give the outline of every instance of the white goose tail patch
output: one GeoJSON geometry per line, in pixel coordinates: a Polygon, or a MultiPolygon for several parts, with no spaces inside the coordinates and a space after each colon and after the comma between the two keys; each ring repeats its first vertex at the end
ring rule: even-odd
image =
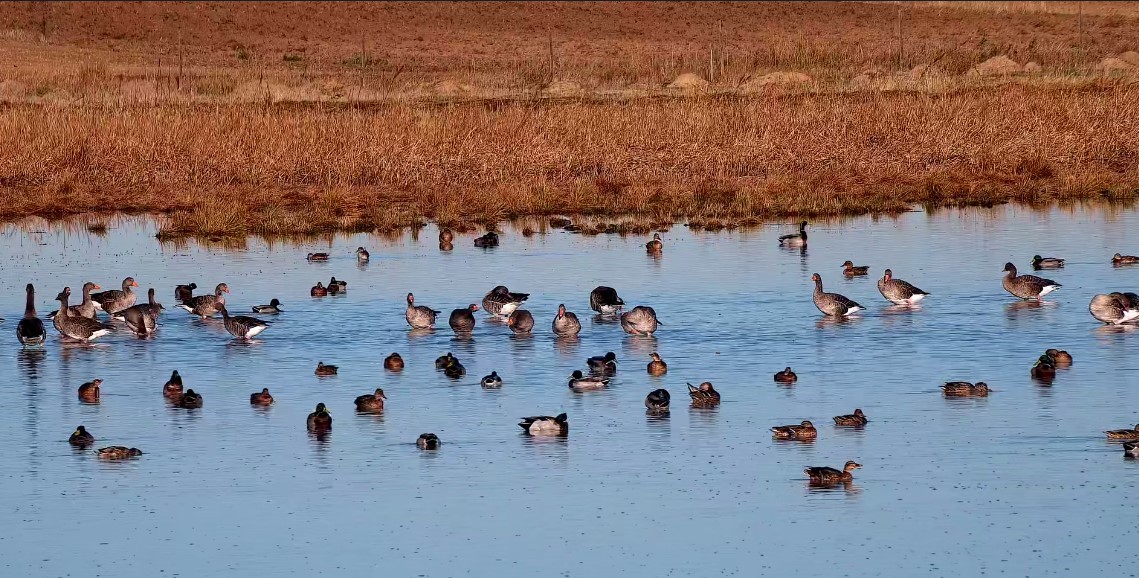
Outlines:
{"type": "Polygon", "coordinates": [[[260,326],[253,327],[248,330],[245,335],[246,338],[251,338],[259,334],[269,327],[261,324],[260,326]]]}
{"type": "Polygon", "coordinates": [[[864,308],[860,306],[852,306],[846,311],[845,315],[851,315],[863,310],[864,308]]]}
{"type": "Polygon", "coordinates": [[[1135,319],[1139,318],[1139,309],[1128,309],[1123,312],[1123,317],[1115,323],[1117,324],[1126,323],[1135,319]]]}
{"type": "Polygon", "coordinates": [[[193,313],[193,308],[187,305],[183,304],[180,304],[176,307],[183,309],[188,312],[193,313]]]}
{"type": "Polygon", "coordinates": [[[1038,296],[1038,297],[1042,297],[1060,288],[1062,285],[1055,284],[1053,285],[1048,285],[1044,286],[1038,296]]]}
{"type": "Polygon", "coordinates": [[[923,300],[926,296],[926,294],[915,294],[906,301],[910,304],[915,304],[923,300]]]}
{"type": "Polygon", "coordinates": [[[92,334],[88,339],[89,342],[97,338],[111,333],[111,330],[107,329],[99,329],[92,333],[92,334]]]}

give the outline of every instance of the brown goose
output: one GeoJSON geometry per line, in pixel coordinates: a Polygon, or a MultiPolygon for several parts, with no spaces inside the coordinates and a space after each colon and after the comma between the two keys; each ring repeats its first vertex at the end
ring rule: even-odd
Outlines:
{"type": "Polygon", "coordinates": [[[1098,294],[1093,297],[1089,305],[1089,312],[1096,319],[1104,323],[1117,325],[1130,322],[1139,318],[1139,302],[1134,302],[1123,293],[1116,293],[1107,294],[1098,294]]]}
{"type": "Polygon", "coordinates": [[[223,323],[227,331],[231,334],[240,339],[247,340],[251,339],[268,328],[268,322],[263,321],[249,316],[230,316],[224,304],[217,304],[216,306],[223,316],[223,323]]]}
{"type": "Polygon", "coordinates": [[[804,473],[808,475],[811,484],[820,485],[832,485],[852,481],[852,470],[862,467],[859,463],[852,461],[847,461],[842,471],[828,467],[811,467],[805,468],[804,473]]]}
{"type": "Polygon", "coordinates": [[[591,309],[603,315],[611,315],[620,312],[624,304],[623,300],[619,297],[615,289],[605,286],[598,286],[590,292],[590,305],[591,309]]]}
{"type": "Polygon", "coordinates": [[[455,309],[451,312],[449,319],[449,325],[456,334],[463,333],[471,333],[475,326],[475,319],[473,312],[479,309],[478,304],[470,304],[467,308],[455,309]]]}
{"type": "Polygon", "coordinates": [[[424,329],[433,327],[436,321],[436,318],[441,312],[425,306],[416,306],[414,303],[414,295],[408,292],[407,299],[407,308],[405,312],[405,318],[410,327],[417,329],[424,329]]]}
{"type": "Polygon", "coordinates": [[[654,308],[647,306],[636,306],[631,310],[620,315],[620,323],[623,330],[627,333],[634,335],[650,335],[656,331],[658,326],[665,325],[658,320],[654,308]]]}
{"type": "Polygon", "coordinates": [[[659,233],[654,233],[653,239],[645,244],[647,252],[652,253],[658,253],[662,251],[663,245],[661,238],[659,233]]]}
{"type": "Polygon", "coordinates": [[[930,294],[901,279],[894,279],[890,269],[885,269],[883,278],[878,281],[878,288],[883,297],[889,301],[897,305],[912,305],[917,303],[930,294]]]}
{"type": "Polygon", "coordinates": [[[112,315],[113,319],[123,321],[135,333],[140,336],[146,336],[154,333],[156,329],[158,316],[164,308],[161,304],[156,302],[154,288],[148,288],[148,303],[135,305],[112,315]]]}
{"type": "Polygon", "coordinates": [[[555,318],[552,323],[552,330],[554,334],[560,337],[569,337],[579,335],[581,328],[580,323],[576,315],[572,312],[567,312],[564,304],[560,304],[555,318]]]}
{"type": "Polygon", "coordinates": [[[1053,291],[1059,289],[1062,285],[1054,281],[1031,275],[1017,275],[1017,268],[1011,263],[1006,263],[1003,270],[1007,273],[1002,280],[1002,285],[1007,292],[1022,299],[1039,299],[1053,291]]]}
{"type": "Polygon", "coordinates": [[[719,405],[721,400],[720,393],[715,390],[711,382],[703,382],[698,387],[691,384],[687,383],[691,400],[692,407],[713,407],[719,405]]]}
{"type": "Polygon", "coordinates": [[[809,222],[805,221],[802,221],[799,226],[799,232],[796,234],[790,234],[779,237],[779,245],[786,247],[800,247],[807,244],[807,237],[806,228],[809,222]]]}
{"type": "Polygon", "coordinates": [[[514,293],[509,291],[506,286],[497,286],[484,296],[482,302],[482,306],[484,310],[492,315],[500,317],[507,317],[530,297],[528,293],[514,293]]]}
{"type": "Polygon", "coordinates": [[[213,294],[194,297],[177,306],[193,314],[199,315],[203,319],[212,316],[225,306],[225,299],[224,294],[230,292],[227,283],[220,283],[216,286],[213,294]]]}
{"type": "Polygon", "coordinates": [[[835,293],[827,293],[823,291],[823,286],[820,275],[816,273],[811,276],[815,284],[815,288],[813,296],[813,302],[820,311],[827,315],[838,317],[850,315],[855,313],[865,308],[854,301],[842,295],[835,293]]]}
{"type": "Polygon", "coordinates": [[[809,420],[803,420],[799,425],[788,425],[772,427],[773,437],[777,439],[796,440],[814,440],[817,436],[817,430],[809,420]]]}
{"type": "Polygon", "coordinates": [[[36,345],[43,344],[46,339],[46,331],[42,322],[38,317],[35,307],[34,288],[30,283],[26,285],[26,303],[24,316],[18,324],[16,332],[19,342],[24,345],[36,345]]]}
{"type": "Polygon", "coordinates": [[[122,290],[110,290],[92,294],[91,297],[94,303],[95,307],[109,314],[113,314],[134,305],[136,301],[136,296],[131,287],[139,287],[138,283],[131,277],[126,277],[122,283],[122,290]]]}
{"type": "Polygon", "coordinates": [[[87,318],[72,316],[67,303],[71,293],[70,288],[66,287],[57,297],[62,305],[54,320],[56,328],[61,334],[73,340],[88,342],[110,333],[113,329],[111,325],[87,318]]]}
{"type": "Polygon", "coordinates": [[[177,285],[175,289],[175,300],[180,303],[184,303],[192,299],[193,299],[193,292],[197,287],[196,283],[191,283],[187,285],[177,285]]]}
{"type": "Polygon", "coordinates": [[[846,260],[841,266],[843,269],[843,274],[848,277],[868,275],[869,270],[869,266],[855,266],[851,260],[846,260]]]}
{"type": "Polygon", "coordinates": [[[520,309],[516,309],[507,317],[507,327],[515,334],[527,334],[531,333],[535,323],[533,316],[528,310],[520,309]]]}
{"type": "MultiPolygon", "coordinates": [[[[91,291],[95,289],[101,289],[100,286],[92,282],[86,282],[83,286],[83,300],[79,305],[71,306],[69,308],[73,316],[85,317],[91,319],[97,319],[97,309],[91,295],[91,291]]],[[[48,319],[54,319],[57,313],[55,310],[48,314],[48,319]]]]}

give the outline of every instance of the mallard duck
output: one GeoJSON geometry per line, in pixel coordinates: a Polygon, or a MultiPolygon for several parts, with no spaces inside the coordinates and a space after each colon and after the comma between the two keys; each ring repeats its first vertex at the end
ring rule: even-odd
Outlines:
{"type": "Polygon", "coordinates": [[[337,375],[338,371],[338,366],[332,365],[327,365],[320,361],[319,360],[315,370],[315,375],[320,376],[328,376],[337,375]]]}
{"type": "Polygon", "coordinates": [[[1121,265],[1125,265],[1139,263],[1139,256],[1125,255],[1119,254],[1121,253],[1116,253],[1112,258],[1112,263],[1117,266],[1121,265]]]}
{"type": "Polygon", "coordinates": [[[1104,432],[1108,438],[1112,439],[1133,440],[1139,440],[1139,423],[1132,429],[1125,429],[1109,430],[1104,432]]]}
{"type": "Polygon", "coordinates": [[[883,278],[878,281],[878,288],[883,297],[896,305],[913,305],[919,302],[930,294],[922,290],[905,281],[893,278],[891,269],[885,269],[883,278]]]}
{"type": "Polygon", "coordinates": [[[100,387],[103,382],[101,379],[94,379],[93,381],[84,383],[78,388],[78,398],[82,401],[88,403],[99,403],[100,399],[100,387]]]}
{"type": "Polygon", "coordinates": [[[230,334],[239,339],[244,340],[250,340],[268,328],[269,326],[268,322],[248,316],[230,316],[226,307],[222,304],[216,306],[218,311],[223,315],[223,325],[230,334]]]}
{"type": "Polygon", "coordinates": [[[98,457],[102,459],[115,460],[120,460],[127,459],[143,455],[142,451],[136,448],[130,448],[123,446],[112,446],[102,448],[97,450],[98,457]]]}
{"type": "Polygon", "coordinates": [[[547,416],[534,416],[521,418],[519,425],[526,433],[535,436],[547,436],[551,435],[556,436],[567,435],[569,427],[567,414],[562,413],[555,417],[547,416]]]}
{"type": "Polygon", "coordinates": [[[327,408],[324,403],[318,403],[315,408],[315,411],[309,414],[307,418],[307,429],[311,432],[323,432],[331,430],[332,426],[332,418],[330,412],[327,408]]]}
{"type": "Polygon", "coordinates": [[[459,379],[465,375],[465,367],[456,360],[444,368],[444,375],[452,379],[459,379]]]}
{"type": "Polygon", "coordinates": [[[580,370],[575,370],[569,379],[568,386],[575,391],[584,391],[599,390],[609,385],[610,379],[605,377],[590,375],[592,376],[584,376],[580,370]]]}
{"type": "Polygon", "coordinates": [[[1099,321],[1108,324],[1119,325],[1131,322],[1139,318],[1139,303],[1132,300],[1124,293],[1115,292],[1108,294],[1098,294],[1094,296],[1089,304],[1089,311],[1092,316],[1099,321]]]}
{"type": "Polygon", "coordinates": [[[647,371],[650,375],[657,376],[664,375],[667,371],[667,364],[662,359],[658,353],[654,352],[651,355],[652,362],[651,360],[647,366],[647,371]]]}
{"type": "Polygon", "coordinates": [[[438,357],[435,361],[435,369],[444,369],[448,366],[454,363],[458,362],[458,359],[449,352],[442,356],[438,357]]]}
{"type": "Polygon", "coordinates": [[[448,228],[443,228],[439,231],[438,240],[440,244],[444,243],[449,244],[453,243],[454,236],[452,231],[448,228]]]}
{"type": "Polygon", "coordinates": [[[848,277],[868,275],[869,270],[869,266],[855,266],[851,260],[846,260],[841,266],[843,269],[843,274],[848,277]]]}
{"type": "Polygon", "coordinates": [[[401,356],[397,353],[394,352],[384,359],[383,365],[386,370],[397,372],[401,371],[404,367],[404,362],[401,356]]]}
{"type": "Polygon", "coordinates": [[[203,319],[211,316],[218,312],[220,307],[225,306],[225,294],[230,292],[227,283],[219,283],[215,288],[213,294],[194,297],[177,306],[193,314],[199,315],[203,319]]]}
{"type": "Polygon", "coordinates": [[[269,304],[253,306],[252,311],[256,313],[265,314],[278,314],[283,310],[279,308],[281,304],[277,298],[272,298],[269,304]]]}
{"type": "Polygon", "coordinates": [[[670,398],[670,393],[664,388],[651,391],[646,397],[645,401],[645,405],[649,413],[657,414],[661,414],[669,412],[670,398]]]}
{"type": "Polygon", "coordinates": [[[1031,266],[1032,264],[1033,269],[1038,270],[1046,268],[1063,268],[1065,263],[1065,259],[1052,257],[1044,258],[1039,255],[1035,255],[1032,260],[1031,266]]]}
{"type": "Polygon", "coordinates": [[[1068,366],[1072,364],[1073,360],[1072,356],[1067,351],[1051,348],[1046,350],[1045,354],[1051,357],[1056,367],[1068,366]]]}
{"type": "Polygon", "coordinates": [[[518,293],[512,292],[505,286],[499,285],[494,288],[483,297],[482,304],[483,310],[492,315],[498,317],[509,317],[510,314],[520,307],[521,304],[527,300],[530,294],[526,293],[518,293]]]}
{"type": "Polygon", "coordinates": [[[324,287],[323,283],[318,281],[316,285],[310,289],[310,297],[323,297],[328,294],[328,290],[324,287]]]}
{"type": "Polygon", "coordinates": [[[507,317],[507,326],[515,335],[523,335],[531,333],[535,323],[534,317],[528,310],[520,309],[516,309],[507,317]]]}
{"type": "Polygon", "coordinates": [[[436,321],[436,318],[441,312],[425,306],[415,306],[414,295],[408,292],[407,299],[407,307],[405,313],[405,318],[409,326],[415,329],[425,329],[433,327],[436,321]]]}
{"type": "Polygon", "coordinates": [[[416,442],[417,447],[423,450],[437,450],[441,445],[441,441],[437,435],[433,433],[423,433],[418,438],[416,442]]]}
{"type": "Polygon", "coordinates": [[[801,221],[799,225],[799,232],[796,234],[790,234],[779,237],[779,245],[786,247],[800,247],[807,244],[807,237],[806,228],[809,222],[805,221],[801,221]]]}
{"type": "Polygon", "coordinates": [[[368,251],[362,247],[358,247],[355,252],[358,262],[362,264],[370,261],[370,255],[368,251]]]}
{"type": "Polygon", "coordinates": [[[852,470],[862,467],[859,463],[852,461],[847,461],[842,471],[828,467],[808,467],[803,472],[808,475],[812,484],[835,484],[852,481],[852,470]]]}
{"type": "Polygon", "coordinates": [[[691,384],[687,383],[691,400],[692,407],[711,407],[719,405],[721,400],[720,393],[715,390],[711,382],[703,382],[698,387],[691,384]]]}
{"type": "Polygon", "coordinates": [[[624,304],[623,300],[619,297],[615,289],[605,286],[598,286],[591,291],[590,296],[590,305],[591,309],[603,315],[612,315],[618,313],[622,310],[624,304]]]}
{"type": "Polygon", "coordinates": [[[814,440],[817,436],[817,431],[810,420],[803,420],[799,425],[785,425],[772,427],[773,437],[777,439],[794,440],[814,440]]]}
{"type": "Polygon", "coordinates": [[[797,376],[790,367],[786,367],[785,370],[775,373],[773,378],[776,383],[795,383],[797,380],[797,376]]]}
{"type": "Polygon", "coordinates": [[[334,275],[330,280],[328,287],[330,292],[341,293],[345,293],[347,290],[347,281],[337,280],[334,275]]]}
{"type": "Polygon", "coordinates": [[[163,387],[163,396],[172,399],[177,400],[181,399],[183,392],[183,384],[182,379],[178,371],[176,369],[163,387]]]}
{"type": "Polygon", "coordinates": [[[862,426],[869,422],[861,409],[855,409],[853,414],[835,416],[833,419],[837,426],[862,426]]]}
{"type": "Polygon", "coordinates": [[[499,237],[494,231],[490,231],[485,234],[474,239],[474,246],[481,248],[490,248],[499,246],[499,237]]]}
{"type": "Polygon", "coordinates": [[[46,340],[46,331],[43,322],[38,317],[35,307],[34,288],[30,283],[26,285],[26,303],[24,316],[18,324],[16,332],[19,342],[24,345],[38,345],[43,344],[46,340]]]}
{"type": "Polygon", "coordinates": [[[75,431],[70,436],[68,442],[72,445],[78,447],[86,447],[92,445],[95,441],[94,436],[87,431],[83,425],[79,425],[75,431]]]}
{"type": "Polygon", "coordinates": [[[71,291],[69,287],[65,287],[63,291],[56,296],[61,305],[58,313],[53,321],[56,328],[61,334],[70,339],[76,341],[89,342],[112,332],[113,328],[110,324],[83,317],[77,317],[70,314],[70,309],[67,304],[71,291]]]}
{"type": "Polygon", "coordinates": [[[646,243],[645,247],[648,253],[658,253],[662,251],[663,245],[661,238],[659,233],[654,233],[653,239],[646,243]]]}
{"type": "Polygon", "coordinates": [[[197,289],[196,283],[192,283],[185,285],[177,285],[175,289],[175,300],[180,303],[185,303],[193,298],[193,291],[197,289]]]}
{"type": "Polygon", "coordinates": [[[1139,442],[1123,442],[1124,453],[1125,457],[1131,458],[1135,458],[1139,457],[1139,442]]]}
{"type": "Polygon", "coordinates": [[[946,382],[941,388],[945,397],[987,397],[990,392],[989,386],[984,382],[978,382],[974,384],[967,382],[946,382]]]}
{"type": "MultiPolygon", "coordinates": [[[[83,286],[83,299],[81,303],[77,305],[69,306],[70,314],[73,316],[84,317],[90,319],[97,319],[97,309],[91,295],[93,290],[102,288],[98,284],[91,282],[86,282],[83,286]]],[[[52,320],[59,312],[53,311],[46,316],[52,320]]]]}
{"type": "Polygon", "coordinates": [[[492,373],[488,375],[483,377],[480,383],[483,388],[500,388],[502,385],[502,380],[498,375],[496,371],[492,371],[492,373]]]}
{"type": "Polygon", "coordinates": [[[250,404],[255,405],[266,406],[274,403],[274,399],[267,388],[263,388],[261,392],[254,393],[250,394],[250,404]]]}
{"type": "Polygon", "coordinates": [[[189,409],[201,408],[203,405],[203,399],[201,395],[197,393],[192,389],[187,389],[178,402],[179,407],[189,409]]]}
{"type": "Polygon", "coordinates": [[[310,262],[317,261],[329,261],[329,253],[323,252],[316,253],[307,253],[306,260],[310,262]]]}
{"type": "Polygon", "coordinates": [[[587,359],[587,365],[592,373],[604,375],[613,375],[617,372],[616,356],[614,352],[610,351],[602,356],[594,356],[587,359]]]}
{"type": "Polygon", "coordinates": [[[1030,370],[1031,377],[1038,380],[1051,382],[1055,378],[1056,372],[1054,360],[1048,355],[1044,354],[1038,358],[1038,359],[1030,370]]]}
{"type": "Polygon", "coordinates": [[[813,296],[813,302],[820,311],[827,315],[838,317],[848,316],[864,309],[865,308],[852,300],[840,294],[824,292],[821,276],[815,272],[812,276],[812,280],[815,284],[813,296]]]}
{"type": "Polygon", "coordinates": [[[663,326],[664,324],[658,320],[654,308],[647,306],[635,306],[633,309],[620,315],[620,323],[623,330],[627,333],[633,335],[651,335],[657,330],[658,326],[663,326]]]}
{"type": "Polygon", "coordinates": [[[455,334],[470,334],[473,330],[475,326],[476,320],[473,313],[479,309],[478,304],[471,304],[467,307],[453,310],[449,317],[449,324],[455,334]]]}
{"type": "Polygon", "coordinates": [[[1011,262],[1005,264],[1004,269],[1006,273],[1002,280],[1002,285],[1007,292],[1021,299],[1040,299],[1046,295],[1062,287],[1062,285],[1054,281],[1032,275],[1018,275],[1016,267],[1011,262]]]}
{"type": "Polygon", "coordinates": [[[110,290],[98,293],[91,294],[91,298],[96,308],[109,314],[113,314],[130,307],[134,305],[136,300],[136,296],[133,292],[132,287],[139,287],[138,283],[131,277],[126,277],[122,283],[122,290],[110,290]]]}
{"type": "Polygon", "coordinates": [[[581,325],[575,313],[567,311],[564,304],[559,304],[558,311],[552,323],[552,330],[554,334],[560,337],[570,337],[578,335],[581,330],[581,325]]]}
{"type": "Polygon", "coordinates": [[[361,395],[355,398],[354,402],[357,411],[368,412],[378,412],[384,410],[384,402],[386,396],[382,388],[377,388],[374,393],[361,395]]]}

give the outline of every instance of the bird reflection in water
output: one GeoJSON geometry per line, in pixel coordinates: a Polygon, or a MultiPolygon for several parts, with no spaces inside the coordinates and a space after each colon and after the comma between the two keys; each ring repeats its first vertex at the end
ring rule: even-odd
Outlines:
{"type": "Polygon", "coordinates": [[[38,379],[39,375],[39,364],[46,359],[46,350],[42,348],[25,348],[19,350],[17,356],[17,365],[24,374],[30,379],[38,379]]]}

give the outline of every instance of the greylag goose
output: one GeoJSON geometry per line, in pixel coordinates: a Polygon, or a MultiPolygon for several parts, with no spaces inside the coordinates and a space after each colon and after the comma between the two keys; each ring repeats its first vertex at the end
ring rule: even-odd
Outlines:
{"type": "Polygon", "coordinates": [[[408,292],[407,299],[407,307],[405,313],[405,318],[409,326],[415,329],[423,329],[432,328],[436,322],[436,318],[441,312],[425,306],[416,306],[414,303],[414,295],[408,292]]]}
{"type": "Polygon", "coordinates": [[[502,381],[495,370],[489,375],[485,376],[480,383],[483,388],[491,389],[500,388],[502,385],[502,381]]]}
{"type": "Polygon", "coordinates": [[[328,290],[324,287],[323,283],[318,281],[316,285],[310,289],[310,297],[323,297],[328,294],[328,290]]]}
{"type": "Polygon", "coordinates": [[[362,247],[358,247],[355,253],[359,264],[368,263],[370,259],[370,255],[368,251],[362,247]]]}
{"type": "MultiPolygon", "coordinates": [[[[85,317],[91,319],[96,319],[98,310],[91,296],[91,291],[97,289],[102,289],[98,284],[91,282],[86,282],[83,286],[83,300],[80,304],[69,307],[72,315],[75,316],[85,317]]],[[[58,311],[51,311],[48,316],[49,319],[54,319],[58,311]]]]}
{"type": "Polygon", "coordinates": [[[869,266],[855,266],[851,260],[846,260],[841,266],[843,269],[843,274],[848,277],[868,275],[869,270],[869,266]]]}
{"type": "Polygon", "coordinates": [[[38,317],[35,307],[34,287],[30,283],[26,285],[26,303],[24,315],[17,326],[16,331],[19,342],[24,345],[39,345],[44,343],[46,339],[46,331],[43,322],[38,317]]]}
{"type": "Polygon", "coordinates": [[[659,233],[654,233],[653,239],[645,244],[647,252],[652,253],[658,253],[662,251],[663,245],[661,238],[659,233]]]}
{"type": "Polygon", "coordinates": [[[83,425],[79,425],[69,438],[68,443],[77,447],[87,447],[94,443],[95,439],[93,435],[88,432],[83,425]]]}
{"type": "Polygon", "coordinates": [[[799,425],[785,425],[772,427],[773,437],[777,439],[794,440],[814,440],[817,436],[817,430],[809,420],[803,420],[799,425]]]}
{"type": "Polygon", "coordinates": [[[177,306],[193,314],[199,315],[203,319],[212,316],[225,306],[225,299],[224,294],[229,292],[227,283],[219,283],[215,288],[214,294],[208,295],[203,295],[194,297],[177,306]]]}
{"type": "Polygon", "coordinates": [[[650,355],[652,360],[647,366],[647,371],[650,375],[657,376],[664,375],[667,371],[667,364],[662,359],[658,353],[654,352],[650,355]]]}
{"type": "Polygon", "coordinates": [[[423,433],[416,439],[416,444],[419,449],[426,450],[438,450],[441,445],[441,440],[435,433],[423,433]]]}
{"type": "Polygon", "coordinates": [[[474,246],[481,248],[490,248],[499,246],[499,237],[494,231],[490,231],[483,235],[474,239],[474,246]]]}
{"type": "Polygon", "coordinates": [[[157,325],[157,320],[164,307],[155,300],[155,288],[148,288],[148,303],[135,305],[111,315],[113,319],[124,321],[128,328],[139,336],[146,336],[155,332],[157,325]]]}
{"type": "Polygon", "coordinates": [[[587,365],[592,373],[607,375],[613,375],[617,372],[616,356],[614,352],[610,351],[602,356],[594,356],[587,359],[587,365]]]}
{"type": "Polygon", "coordinates": [[[193,298],[193,292],[197,287],[196,283],[191,283],[187,285],[177,285],[175,289],[175,300],[181,303],[185,303],[193,298]]]}
{"type": "Polygon", "coordinates": [[[273,298],[268,305],[259,305],[251,307],[253,312],[264,314],[279,314],[282,310],[280,307],[281,303],[277,298],[273,298]]]}
{"type": "Polygon", "coordinates": [[[1055,290],[1059,289],[1062,285],[1054,281],[1031,275],[1017,275],[1017,268],[1011,263],[1006,263],[1003,270],[1007,273],[1002,280],[1002,286],[1009,293],[1021,299],[1039,299],[1055,290]]]}
{"type": "Polygon", "coordinates": [[[476,321],[473,312],[479,309],[478,304],[470,304],[467,308],[454,309],[449,316],[449,325],[456,334],[463,333],[471,333],[475,326],[476,321]]]}
{"type": "Polygon", "coordinates": [[[891,269],[885,269],[883,278],[878,281],[878,288],[883,297],[889,301],[897,305],[912,305],[917,303],[930,294],[905,281],[893,278],[891,269]]]}
{"type": "Polygon", "coordinates": [[[332,430],[332,418],[330,412],[327,408],[324,403],[318,403],[315,408],[315,411],[309,414],[307,418],[307,429],[311,432],[326,432],[332,430]]]}
{"type": "Polygon", "coordinates": [[[568,434],[568,416],[564,412],[555,417],[547,416],[533,416],[521,418],[519,425],[526,433],[535,436],[563,436],[568,434]]]}
{"type": "Polygon", "coordinates": [[[836,416],[833,419],[837,426],[862,426],[866,424],[868,420],[863,412],[860,408],[856,408],[852,414],[836,416]]]}
{"type": "Polygon", "coordinates": [[[374,393],[361,395],[355,398],[354,402],[357,411],[366,412],[379,412],[384,410],[384,402],[386,395],[382,388],[377,388],[374,393]]]}
{"type": "Polygon", "coordinates": [[[664,389],[656,389],[647,395],[645,401],[645,405],[649,413],[657,414],[661,414],[669,412],[670,399],[670,395],[668,391],[664,389]]]}
{"type": "Polygon", "coordinates": [[[453,243],[453,232],[448,228],[443,228],[439,231],[438,240],[440,244],[449,244],[453,243]]]}
{"type": "Polygon", "coordinates": [[[590,305],[591,309],[603,315],[611,315],[620,312],[624,304],[623,300],[619,297],[615,289],[605,286],[598,286],[590,292],[590,305]]]}
{"type": "Polygon", "coordinates": [[[274,399],[267,388],[263,388],[260,392],[250,394],[250,404],[253,405],[266,406],[274,404],[274,399]]]}
{"type": "Polygon", "coordinates": [[[217,310],[223,315],[223,323],[227,331],[234,336],[243,340],[249,340],[262,332],[268,328],[268,323],[259,319],[247,316],[240,315],[236,316],[230,316],[224,304],[216,304],[217,310]]]}
{"type": "Polygon", "coordinates": [[[319,252],[317,253],[308,253],[306,256],[306,260],[310,262],[319,261],[329,261],[329,254],[325,252],[319,252]]]}
{"type": "Polygon", "coordinates": [[[1046,268],[1063,268],[1065,263],[1065,259],[1052,257],[1044,258],[1039,255],[1035,255],[1032,260],[1031,264],[1034,270],[1038,270],[1046,268]]]}
{"type": "Polygon", "coordinates": [[[773,378],[776,383],[794,383],[797,381],[797,377],[796,373],[792,371],[791,367],[786,367],[785,370],[775,373],[773,378]]]}
{"type": "Polygon", "coordinates": [[[122,283],[122,290],[110,290],[92,294],[91,297],[94,303],[95,307],[109,314],[113,314],[130,307],[134,305],[136,301],[136,296],[131,287],[139,287],[138,283],[131,277],[126,277],[122,283]]]}
{"type": "Polygon", "coordinates": [[[182,408],[191,409],[203,408],[203,397],[192,389],[188,389],[179,400],[177,405],[182,408]]]}
{"type": "Polygon", "coordinates": [[[622,329],[627,333],[634,335],[650,335],[656,331],[659,325],[664,325],[658,320],[654,308],[647,306],[636,306],[631,310],[620,315],[620,321],[622,329]]]}
{"type": "Polygon", "coordinates": [[[715,390],[711,382],[703,382],[697,387],[687,382],[692,407],[713,407],[719,405],[721,400],[720,393],[715,390]]]}
{"type": "Polygon", "coordinates": [[[807,244],[807,236],[806,229],[808,222],[803,220],[799,225],[799,232],[795,234],[790,234],[779,237],[779,242],[780,246],[789,247],[800,247],[807,244]]]}
{"type": "Polygon", "coordinates": [[[846,463],[842,471],[828,467],[808,467],[804,469],[804,473],[808,475],[811,484],[820,485],[833,485],[846,482],[851,482],[853,478],[851,473],[854,469],[862,467],[860,464],[851,460],[846,463]]]}
{"type": "Polygon", "coordinates": [[[72,316],[67,303],[71,293],[70,288],[66,287],[56,298],[62,304],[54,320],[56,328],[61,334],[73,340],[88,342],[110,333],[113,329],[111,325],[87,318],[72,316]]]}
{"type": "Polygon", "coordinates": [[[516,309],[507,317],[507,327],[515,334],[530,334],[535,324],[534,316],[528,310],[520,309],[516,309]]]}
{"type": "Polygon", "coordinates": [[[392,354],[385,358],[383,364],[385,369],[390,371],[397,372],[401,371],[404,367],[404,361],[398,352],[393,352],[392,354]]]}
{"type": "Polygon", "coordinates": [[[1124,293],[1115,292],[1110,294],[1098,294],[1093,297],[1089,305],[1089,312],[1096,319],[1104,323],[1117,325],[1131,322],[1139,317],[1139,302],[1133,301],[1124,293]]]}
{"type": "Polygon", "coordinates": [[[989,386],[984,382],[978,382],[974,384],[967,382],[948,382],[941,387],[945,397],[987,397],[990,391],[989,386]]]}
{"type": "Polygon", "coordinates": [[[569,379],[568,386],[575,391],[586,391],[602,389],[609,384],[610,379],[605,377],[590,375],[592,376],[584,376],[580,370],[575,370],[569,379]]]}
{"type": "Polygon", "coordinates": [[[813,297],[813,302],[820,311],[827,315],[838,317],[850,315],[855,313],[865,308],[854,301],[840,294],[824,292],[821,277],[816,273],[811,276],[815,286],[813,297]]]}
{"type": "Polygon", "coordinates": [[[163,396],[170,399],[180,399],[183,392],[183,381],[178,371],[174,370],[170,378],[163,386],[163,396]]]}
{"type": "Polygon", "coordinates": [[[508,287],[498,285],[483,297],[482,306],[484,310],[492,315],[502,317],[507,317],[530,297],[528,293],[514,293],[508,290],[508,287]]]}
{"type": "Polygon", "coordinates": [[[564,304],[560,304],[555,318],[552,323],[552,330],[554,334],[560,337],[569,337],[579,335],[581,328],[580,323],[576,315],[572,312],[567,312],[564,304]]]}
{"type": "Polygon", "coordinates": [[[1115,253],[1112,259],[1112,264],[1117,266],[1122,265],[1127,265],[1132,264],[1139,263],[1139,256],[1125,255],[1119,253],[1115,253]]]}

